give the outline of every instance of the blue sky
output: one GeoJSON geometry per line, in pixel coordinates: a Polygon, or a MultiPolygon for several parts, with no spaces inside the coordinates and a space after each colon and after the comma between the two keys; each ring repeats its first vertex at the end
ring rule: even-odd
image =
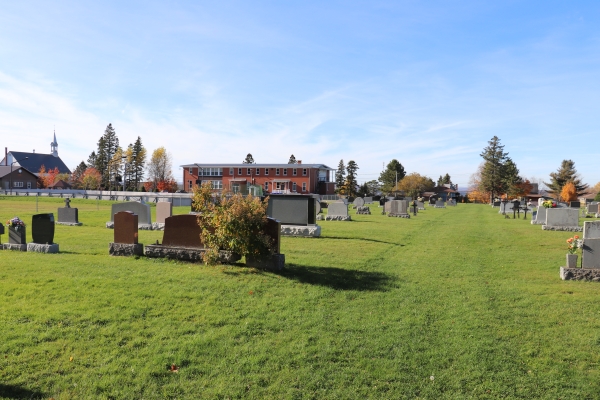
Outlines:
{"type": "Polygon", "coordinates": [[[251,152],[257,162],[286,163],[291,153],[305,163],[323,163],[335,168],[340,159],[357,161],[360,182],[378,178],[384,164],[396,157],[408,172],[418,172],[434,178],[449,173],[462,190],[481,161],[480,153],[492,136],[498,136],[524,177],[547,180],[563,159],[572,159],[584,181],[592,185],[600,180],[600,112],[600,2],[592,1],[302,1],[136,2],[29,2],[1,1],[0,22],[0,145],[16,151],[48,152],[55,126],[61,158],[72,168],[87,158],[110,121],[124,147],[140,136],[149,152],[162,145],[173,155],[174,175],[181,181],[180,165],[190,163],[240,162],[251,152]]]}

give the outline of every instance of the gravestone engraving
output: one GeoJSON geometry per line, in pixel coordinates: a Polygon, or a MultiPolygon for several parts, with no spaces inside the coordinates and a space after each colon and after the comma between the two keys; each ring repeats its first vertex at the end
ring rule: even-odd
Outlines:
{"type": "Polygon", "coordinates": [[[51,212],[47,214],[39,214],[33,215],[32,220],[32,235],[33,243],[42,244],[53,244],[54,238],[55,229],[54,216],[51,212]]]}
{"type": "Polygon", "coordinates": [[[365,203],[364,199],[360,197],[354,198],[353,205],[357,207],[362,207],[365,203]]]}
{"type": "Polygon", "coordinates": [[[114,214],[114,243],[125,244],[138,244],[138,215],[137,215],[130,211],[121,211],[114,214]]]}
{"type": "Polygon", "coordinates": [[[116,203],[111,206],[111,221],[114,222],[114,218],[115,214],[121,212],[125,211],[129,211],[137,215],[138,219],[138,225],[152,225],[151,218],[151,213],[149,205],[141,202],[125,202],[121,203],[116,203]]]}
{"type": "Polygon", "coordinates": [[[165,219],[172,216],[172,203],[170,202],[158,202],[156,205],[156,222],[164,224],[165,223],[165,219]]]}

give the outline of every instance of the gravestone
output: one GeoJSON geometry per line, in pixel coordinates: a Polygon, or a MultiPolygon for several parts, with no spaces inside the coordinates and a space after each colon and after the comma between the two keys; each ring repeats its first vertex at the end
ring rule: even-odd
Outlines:
{"type": "Polygon", "coordinates": [[[393,217],[410,218],[410,215],[408,213],[408,200],[394,200],[386,203],[386,208],[385,210],[388,216],[393,217]]]}
{"type": "Polygon", "coordinates": [[[547,230],[574,231],[581,231],[582,229],[579,225],[579,212],[577,209],[565,208],[551,208],[546,210],[546,223],[542,227],[542,229],[547,230]]]}
{"type": "Polygon", "coordinates": [[[593,214],[597,214],[599,211],[599,207],[598,203],[594,204],[593,203],[588,205],[587,206],[587,213],[593,214]]]}
{"type": "Polygon", "coordinates": [[[53,253],[59,253],[59,244],[54,243],[55,223],[54,216],[51,212],[46,214],[37,214],[32,216],[32,242],[27,244],[27,252],[53,253]]]}
{"type": "Polygon", "coordinates": [[[372,204],[373,202],[373,197],[364,197],[364,203],[367,204],[372,204]]]}
{"type": "Polygon", "coordinates": [[[55,229],[54,216],[51,212],[47,214],[37,214],[32,216],[32,237],[33,243],[44,244],[53,244],[54,238],[55,229]]]}
{"type": "Polygon", "coordinates": [[[579,209],[581,207],[581,203],[578,201],[572,201],[569,203],[569,207],[571,208],[575,208],[579,209]]]}
{"type": "Polygon", "coordinates": [[[434,209],[435,208],[446,208],[445,205],[444,201],[442,200],[437,200],[435,203],[434,209]]]}
{"type": "Polygon", "coordinates": [[[5,235],[5,229],[3,224],[1,222],[0,224],[0,249],[2,249],[1,242],[1,237],[4,233],[5,235]]]}
{"type": "Polygon", "coordinates": [[[109,243],[109,255],[120,256],[143,255],[143,244],[138,243],[138,215],[130,211],[119,211],[113,215],[114,223],[114,242],[109,243]]]}
{"type": "Polygon", "coordinates": [[[4,244],[3,247],[6,250],[25,251],[27,250],[26,235],[26,226],[16,226],[18,227],[9,226],[8,228],[9,242],[4,244]]]}
{"type": "Polygon", "coordinates": [[[347,221],[352,220],[348,213],[348,206],[344,203],[338,202],[334,202],[329,205],[328,209],[328,213],[325,219],[328,220],[332,220],[347,221]]]}
{"type": "Polygon", "coordinates": [[[273,255],[261,258],[254,257],[247,255],[246,257],[246,264],[248,267],[267,270],[276,271],[283,270],[285,263],[285,255],[280,253],[280,243],[281,227],[279,221],[278,221],[268,217],[266,226],[264,228],[264,233],[271,238],[274,249],[274,253],[273,255]]]}
{"type": "MultiPolygon", "coordinates": [[[[124,202],[122,203],[116,203],[111,206],[111,222],[114,223],[114,217],[116,213],[126,211],[130,211],[138,216],[138,229],[152,229],[151,213],[150,206],[142,202],[124,202]]],[[[112,224],[107,223],[107,227],[112,227],[112,224]]]]}
{"type": "Polygon", "coordinates": [[[429,203],[431,205],[435,205],[437,200],[437,198],[436,198],[432,196],[431,198],[430,196],[429,203]]]}
{"type": "Polygon", "coordinates": [[[63,201],[65,201],[65,207],[58,208],[58,221],[56,221],[56,224],[73,226],[78,226],[82,225],[78,220],[78,208],[71,208],[70,205],[71,199],[67,198],[63,201]]]}
{"type": "Polygon", "coordinates": [[[449,206],[456,206],[457,204],[456,205],[456,200],[452,199],[451,199],[447,201],[446,205],[449,206]]]}
{"type": "Polygon", "coordinates": [[[409,202],[409,204],[412,200],[412,197],[411,196],[407,196],[402,200],[405,200],[409,202]]]}
{"type": "Polygon", "coordinates": [[[600,268],[600,221],[584,221],[582,254],[582,268],[600,268]]]}
{"type": "Polygon", "coordinates": [[[546,212],[547,208],[541,206],[539,207],[538,207],[536,216],[535,220],[533,219],[532,218],[531,224],[544,225],[546,222],[546,212]]]}
{"type": "Polygon", "coordinates": [[[500,207],[501,202],[499,201],[494,201],[493,203],[493,207],[500,207]]]}
{"type": "Polygon", "coordinates": [[[269,199],[267,210],[268,217],[278,220],[283,225],[302,225],[300,226],[314,225],[316,221],[316,217],[315,212],[316,210],[314,197],[307,195],[271,195],[269,199]]]}
{"type": "Polygon", "coordinates": [[[201,229],[198,223],[196,215],[185,214],[168,217],[165,220],[165,227],[162,244],[164,246],[178,247],[195,248],[205,248],[200,237],[201,233],[201,229]]]}
{"type": "Polygon", "coordinates": [[[379,199],[379,205],[380,207],[384,207],[385,203],[389,200],[387,198],[383,197],[379,199]]]}
{"type": "Polygon", "coordinates": [[[364,206],[365,202],[363,198],[359,197],[358,197],[354,199],[353,204],[353,205],[357,207],[361,207],[364,206]]]}
{"type": "Polygon", "coordinates": [[[417,201],[417,206],[419,210],[425,210],[425,203],[422,201],[417,201]]]}
{"type": "Polygon", "coordinates": [[[315,214],[317,215],[321,213],[322,211],[321,201],[317,200],[315,202],[315,214]]]}
{"type": "Polygon", "coordinates": [[[170,202],[158,202],[156,205],[156,222],[160,224],[164,224],[165,223],[165,219],[172,216],[172,203],[170,202]]]}

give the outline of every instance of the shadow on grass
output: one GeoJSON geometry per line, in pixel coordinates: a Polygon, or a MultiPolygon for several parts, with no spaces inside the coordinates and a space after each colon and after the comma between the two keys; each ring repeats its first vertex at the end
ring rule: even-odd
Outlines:
{"type": "Polygon", "coordinates": [[[379,272],[369,272],[365,271],[349,270],[333,267],[322,267],[287,264],[284,270],[278,273],[281,276],[293,280],[313,285],[323,286],[339,290],[378,291],[386,291],[391,289],[397,278],[387,274],[379,272]]]}
{"type": "Polygon", "coordinates": [[[0,397],[14,399],[42,399],[47,397],[44,393],[32,390],[27,389],[16,385],[10,385],[0,384],[0,397]]]}
{"type": "Polygon", "coordinates": [[[395,246],[405,246],[405,245],[397,243],[389,242],[381,240],[374,239],[368,238],[358,238],[346,237],[326,236],[321,236],[323,237],[313,238],[316,239],[323,239],[344,240],[351,240],[366,241],[379,243],[388,244],[395,246]]]}

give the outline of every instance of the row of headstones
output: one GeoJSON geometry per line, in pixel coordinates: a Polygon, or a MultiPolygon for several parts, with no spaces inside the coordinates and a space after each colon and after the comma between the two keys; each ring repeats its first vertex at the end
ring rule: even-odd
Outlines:
{"type": "Polygon", "coordinates": [[[582,261],[581,268],[600,268],[600,221],[586,221],[583,228],[582,251],[582,261]]]}
{"type": "Polygon", "coordinates": [[[152,219],[150,206],[148,204],[141,202],[123,202],[121,203],[116,203],[111,205],[111,221],[106,223],[107,228],[114,228],[114,215],[120,212],[127,211],[138,215],[138,228],[146,230],[163,230],[166,218],[173,216],[172,215],[172,202],[160,202],[156,203],[156,222],[152,224],[152,219]]]}
{"type": "MultiPolygon", "coordinates": [[[[139,216],[131,211],[120,211],[113,216],[114,226],[114,242],[109,244],[109,254],[116,256],[144,255],[156,258],[167,258],[191,261],[201,261],[205,247],[201,239],[201,229],[196,215],[190,214],[171,216],[165,218],[163,238],[162,243],[158,243],[144,247],[138,240],[139,216]]],[[[285,255],[280,253],[280,245],[281,225],[279,221],[268,218],[264,231],[271,239],[274,245],[274,255],[267,259],[255,259],[251,257],[246,257],[246,265],[253,267],[272,270],[281,270],[285,263],[285,255]]],[[[229,252],[221,252],[221,260],[226,263],[238,261],[241,257],[229,252]]]]}
{"type": "MultiPolygon", "coordinates": [[[[32,221],[31,225],[33,242],[26,243],[26,226],[8,226],[9,242],[2,245],[0,249],[48,253],[58,253],[59,249],[59,245],[54,242],[55,225],[54,214],[50,213],[38,214],[32,216],[32,221]]],[[[0,225],[0,235],[5,234],[4,225],[0,225]]]]}

